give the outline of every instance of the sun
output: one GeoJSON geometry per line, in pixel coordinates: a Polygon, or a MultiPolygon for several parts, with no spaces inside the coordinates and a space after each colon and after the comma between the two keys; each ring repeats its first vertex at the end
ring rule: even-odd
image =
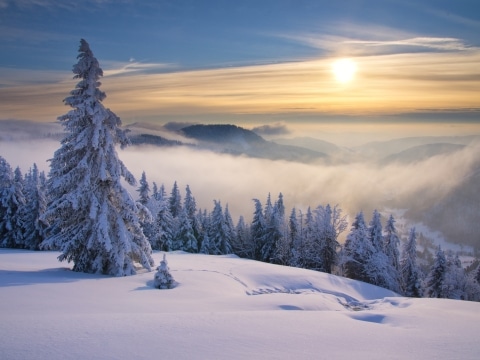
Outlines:
{"type": "Polygon", "coordinates": [[[347,83],[353,80],[357,69],[356,63],[353,60],[344,58],[346,59],[340,59],[335,61],[332,65],[332,71],[337,81],[341,83],[347,83]]]}

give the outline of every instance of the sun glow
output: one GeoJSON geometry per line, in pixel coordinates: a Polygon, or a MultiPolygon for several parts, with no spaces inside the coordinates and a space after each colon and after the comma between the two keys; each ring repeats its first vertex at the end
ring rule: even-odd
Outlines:
{"type": "Polygon", "coordinates": [[[332,65],[332,71],[337,81],[342,83],[346,83],[352,81],[356,72],[357,68],[356,64],[353,60],[349,59],[340,59],[335,61],[332,65]]]}

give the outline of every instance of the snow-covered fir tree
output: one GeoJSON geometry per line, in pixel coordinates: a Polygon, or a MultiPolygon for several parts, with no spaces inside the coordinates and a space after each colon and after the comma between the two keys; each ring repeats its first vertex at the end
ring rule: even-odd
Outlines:
{"type": "Polygon", "coordinates": [[[382,232],[382,226],[380,217],[380,213],[375,209],[368,230],[368,238],[373,248],[373,252],[366,264],[366,270],[368,274],[369,283],[395,291],[399,291],[400,287],[398,273],[392,266],[390,261],[384,251],[384,240],[382,232]]]}
{"type": "Polygon", "coordinates": [[[198,245],[196,237],[195,237],[193,228],[188,215],[185,208],[182,208],[178,217],[178,229],[175,236],[174,246],[174,250],[182,250],[190,253],[194,253],[198,252],[198,245]]]}
{"type": "Polygon", "coordinates": [[[228,204],[226,204],[224,212],[224,218],[225,226],[226,238],[229,245],[228,253],[233,253],[233,246],[232,244],[235,240],[236,234],[236,230],[230,213],[228,204]]]}
{"type": "Polygon", "coordinates": [[[363,212],[357,213],[357,215],[349,233],[347,236],[344,247],[343,262],[343,271],[346,277],[366,282],[371,282],[371,277],[369,272],[368,265],[372,258],[375,250],[368,237],[368,231],[365,222],[363,212]]]}
{"type": "Polygon", "coordinates": [[[173,277],[170,272],[166,258],[166,254],[163,254],[163,259],[158,267],[157,266],[157,271],[154,276],[154,287],[158,289],[170,289],[175,287],[176,283],[173,277]]]}
{"type": "Polygon", "coordinates": [[[208,232],[208,236],[210,243],[210,248],[208,249],[208,253],[213,255],[228,254],[233,253],[232,249],[231,244],[232,239],[230,238],[231,232],[228,228],[220,201],[214,200],[214,208],[211,214],[210,219],[208,232]]]}
{"type": "Polygon", "coordinates": [[[322,248],[324,244],[322,243],[323,221],[319,219],[320,214],[315,214],[316,210],[312,210],[309,206],[305,217],[305,221],[303,235],[304,238],[303,242],[305,249],[301,262],[304,268],[320,271],[324,270],[323,269],[322,248]]]}
{"type": "Polygon", "coordinates": [[[284,217],[285,209],[283,203],[283,195],[280,193],[278,201],[272,206],[270,194],[268,194],[264,215],[266,226],[263,242],[261,249],[261,261],[275,263],[283,262],[284,255],[279,253],[277,248],[280,243],[284,234],[284,227],[285,221],[284,217]]]}
{"type": "Polygon", "coordinates": [[[255,255],[255,248],[250,232],[250,227],[246,224],[243,216],[240,216],[237,224],[235,228],[235,237],[232,243],[232,251],[240,257],[245,258],[253,259],[255,255]]]}
{"type": "Polygon", "coordinates": [[[155,222],[155,216],[158,211],[158,205],[155,196],[150,196],[150,189],[149,184],[147,180],[145,172],[142,172],[142,174],[137,191],[138,191],[139,195],[137,202],[137,206],[141,215],[140,224],[144,234],[152,246],[153,239],[156,235],[155,222]]]}
{"type": "Polygon", "coordinates": [[[0,156],[0,246],[8,248],[23,248],[23,241],[24,221],[23,217],[24,213],[25,199],[23,191],[23,177],[18,166],[13,173],[11,166],[4,158],[0,156]]]}
{"type": "Polygon", "coordinates": [[[292,255],[290,263],[291,267],[292,266],[303,268],[305,267],[305,263],[306,255],[308,250],[305,237],[304,220],[303,221],[304,215],[300,210],[297,218],[297,209],[293,207],[291,214],[289,218],[289,230],[291,239],[292,247],[292,255]]]}
{"type": "MultiPolygon", "coordinates": [[[[195,196],[194,197],[189,185],[187,184],[185,191],[185,195],[183,207],[184,207],[193,230],[193,234],[195,238],[198,246],[199,244],[199,240],[201,232],[200,225],[197,217],[198,213],[195,196]]],[[[197,252],[200,251],[198,247],[197,252]]]]}
{"type": "Polygon", "coordinates": [[[252,241],[254,243],[255,251],[254,260],[261,260],[262,258],[261,251],[264,241],[267,226],[263,212],[263,207],[259,199],[253,199],[255,206],[251,227],[251,231],[252,241]]]}
{"type": "Polygon", "coordinates": [[[175,218],[179,215],[182,208],[182,203],[180,191],[178,187],[177,182],[175,181],[170,195],[169,202],[169,209],[171,214],[173,218],[175,218]]]}
{"type": "Polygon", "coordinates": [[[66,134],[50,162],[50,170],[48,182],[49,204],[43,216],[51,226],[47,239],[41,244],[44,249],[55,248],[61,250],[60,260],[74,261],[73,271],[107,274],[117,276],[131,275],[136,273],[136,262],[149,271],[154,263],[151,254],[151,247],[144,235],[140,225],[135,202],[121,183],[122,178],[133,187],[137,182],[118,157],[115,146],[119,144],[122,148],[129,143],[126,132],[120,128],[121,121],[112,111],[104,107],[102,102],[106,96],[99,88],[100,84],[99,80],[103,73],[87,42],[82,39],[80,43],[78,62],[73,66],[74,78],[81,80],[63,102],[74,109],[59,118],[66,134]]]}
{"type": "Polygon", "coordinates": [[[434,262],[426,279],[425,280],[425,284],[424,293],[426,297],[435,298],[444,298],[445,296],[444,289],[445,277],[447,269],[447,263],[444,251],[439,246],[436,252],[434,262]]]}
{"type": "Polygon", "coordinates": [[[148,203],[150,199],[150,188],[147,180],[145,171],[143,171],[139,183],[139,187],[137,190],[139,194],[139,198],[138,200],[142,205],[146,206],[148,203]]]}
{"type": "Polygon", "coordinates": [[[385,234],[383,238],[383,250],[387,257],[389,262],[393,277],[398,284],[400,288],[395,291],[400,291],[402,281],[401,279],[399,259],[400,259],[399,250],[400,242],[395,225],[395,220],[392,214],[390,216],[385,227],[385,234]]]}
{"type": "Polygon", "coordinates": [[[466,276],[466,298],[464,299],[471,301],[480,301],[480,264],[478,264],[474,270],[470,271],[466,276]]]}
{"type": "Polygon", "coordinates": [[[443,297],[448,299],[463,300],[467,299],[468,285],[466,276],[460,260],[457,254],[453,254],[450,250],[446,255],[446,271],[443,286],[443,297]]]}
{"type": "Polygon", "coordinates": [[[346,216],[342,216],[342,210],[337,206],[333,208],[328,204],[324,207],[319,205],[315,211],[315,216],[316,228],[318,232],[319,242],[319,254],[321,266],[321,270],[327,273],[332,273],[334,267],[337,263],[338,252],[337,252],[340,247],[338,240],[339,235],[347,228],[346,216]]]}
{"type": "Polygon", "coordinates": [[[289,265],[293,266],[297,266],[300,255],[301,241],[302,240],[300,232],[300,227],[299,222],[297,216],[297,211],[295,207],[293,207],[290,214],[288,222],[288,235],[291,246],[291,255],[289,265]]]}
{"type": "Polygon", "coordinates": [[[315,226],[315,221],[313,212],[310,206],[309,206],[305,215],[304,223],[302,227],[302,236],[303,238],[302,242],[304,247],[302,257],[300,260],[300,266],[304,268],[310,269],[314,269],[319,270],[321,267],[321,262],[318,252],[317,254],[319,243],[315,226]]]}
{"type": "Polygon", "coordinates": [[[25,196],[28,200],[24,207],[24,238],[23,240],[25,249],[35,250],[39,250],[41,242],[45,239],[46,224],[42,222],[41,218],[42,218],[47,206],[46,191],[46,180],[44,172],[39,172],[36,164],[33,165],[25,176],[25,196]]]}
{"type": "Polygon", "coordinates": [[[416,234],[415,228],[411,228],[409,234],[408,240],[403,247],[399,265],[401,277],[401,290],[404,295],[410,297],[422,297],[422,291],[420,277],[420,272],[417,263],[416,234]]]}
{"type": "Polygon", "coordinates": [[[370,240],[376,251],[377,252],[384,252],[383,239],[382,227],[381,220],[381,216],[379,212],[375,209],[372,216],[372,220],[370,221],[368,229],[369,235],[370,240]]]}
{"type": "Polygon", "coordinates": [[[156,250],[171,251],[173,248],[173,244],[175,233],[175,223],[173,218],[170,212],[170,209],[167,198],[162,198],[158,203],[158,212],[156,216],[155,223],[155,234],[150,241],[153,249],[156,250]]]}

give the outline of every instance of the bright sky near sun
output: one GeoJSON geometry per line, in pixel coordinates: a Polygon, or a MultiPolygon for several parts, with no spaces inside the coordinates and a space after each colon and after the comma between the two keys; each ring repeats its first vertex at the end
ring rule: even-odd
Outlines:
{"type": "Polygon", "coordinates": [[[226,122],[238,124],[284,123],[293,125],[298,122],[323,123],[390,122],[435,122],[480,123],[480,2],[475,0],[424,0],[420,1],[372,0],[313,1],[307,0],[122,0],[0,0],[0,119],[24,119],[49,122],[68,111],[61,102],[75,85],[71,71],[76,59],[80,37],[87,39],[104,72],[102,89],[108,94],[105,103],[127,123],[137,121],[155,121],[161,123],[172,121],[226,122]]]}

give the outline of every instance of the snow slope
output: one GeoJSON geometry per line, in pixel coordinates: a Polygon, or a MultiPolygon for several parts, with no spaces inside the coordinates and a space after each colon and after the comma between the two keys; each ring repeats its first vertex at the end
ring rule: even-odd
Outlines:
{"type": "MultiPolygon", "coordinates": [[[[15,250],[0,250],[0,358],[5,359],[183,359],[400,359],[477,359],[480,352],[478,337],[480,330],[480,304],[451,300],[402,298],[389,291],[356,281],[307,270],[277,266],[229,256],[213,256],[179,253],[167,253],[169,266],[178,286],[170,290],[157,290],[152,287],[154,272],[119,278],[70,272],[67,264],[56,261],[58,253],[15,250]]],[[[154,257],[158,265],[163,254],[156,252],[154,257]]]]}

